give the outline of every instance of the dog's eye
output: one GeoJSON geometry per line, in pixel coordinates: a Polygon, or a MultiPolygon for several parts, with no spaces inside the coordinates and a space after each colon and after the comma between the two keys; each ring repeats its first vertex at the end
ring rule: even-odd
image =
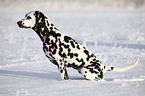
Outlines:
{"type": "Polygon", "coordinates": [[[33,19],[29,16],[27,16],[26,20],[28,20],[33,19]]]}

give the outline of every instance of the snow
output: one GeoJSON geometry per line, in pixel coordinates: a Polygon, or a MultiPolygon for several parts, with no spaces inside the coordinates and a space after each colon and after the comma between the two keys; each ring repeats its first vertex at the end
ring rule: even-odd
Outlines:
{"type": "Polygon", "coordinates": [[[13,8],[12,9],[6,8],[7,9],[1,8],[0,11],[0,76],[0,96],[65,96],[117,96],[143,96],[145,93],[145,65],[144,67],[145,58],[145,10],[141,9],[128,10],[124,9],[59,9],[39,9],[41,11],[54,23],[61,32],[70,36],[77,40],[79,42],[84,44],[89,50],[93,52],[104,65],[119,67],[126,66],[133,63],[138,56],[140,60],[136,67],[130,70],[123,72],[119,73],[115,72],[110,72],[106,73],[103,80],[98,82],[85,80],[75,69],[67,68],[70,79],[65,81],[61,80],[56,66],[51,63],[45,56],[42,50],[42,44],[38,36],[33,30],[29,29],[21,29],[17,26],[16,22],[24,17],[27,12],[38,9],[33,9],[13,8]]]}

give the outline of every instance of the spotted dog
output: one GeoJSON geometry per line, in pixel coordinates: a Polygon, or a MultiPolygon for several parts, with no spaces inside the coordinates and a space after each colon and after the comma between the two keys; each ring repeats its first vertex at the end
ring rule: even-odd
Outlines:
{"type": "Polygon", "coordinates": [[[38,11],[31,11],[25,15],[25,18],[17,22],[18,26],[21,28],[30,28],[34,30],[37,33],[41,40],[43,44],[43,50],[45,54],[53,64],[57,65],[60,73],[61,79],[65,80],[68,79],[69,79],[67,72],[66,67],[71,67],[75,69],[80,73],[87,79],[94,81],[97,81],[102,79],[105,72],[110,71],[115,71],[119,72],[131,69],[132,68],[136,65],[139,59],[138,57],[135,62],[131,65],[125,67],[119,68],[111,67],[103,65],[97,58],[97,57],[83,46],[77,42],[72,38],[68,36],[63,34],[55,27],[53,23],[50,22],[46,16],[42,13],[38,11]]]}

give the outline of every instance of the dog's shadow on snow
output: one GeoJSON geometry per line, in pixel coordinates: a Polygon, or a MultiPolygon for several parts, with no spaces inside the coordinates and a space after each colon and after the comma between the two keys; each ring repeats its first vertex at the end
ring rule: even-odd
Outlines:
{"type": "MultiPolygon", "coordinates": [[[[14,71],[4,70],[0,70],[0,74],[2,75],[6,75],[14,77],[24,77],[22,78],[26,77],[35,78],[47,79],[54,80],[52,79],[56,80],[60,80],[60,76],[59,73],[55,72],[40,73],[39,71],[39,73],[35,72],[20,71],[14,71]]],[[[78,77],[70,76],[70,79],[68,80],[86,80],[86,79],[82,77],[78,77]]]]}
{"type": "MultiPolygon", "coordinates": [[[[59,73],[55,72],[39,73],[41,72],[38,73],[34,72],[20,71],[14,71],[4,70],[0,70],[0,74],[5,76],[9,75],[7,76],[18,77],[23,77],[23,78],[27,77],[30,78],[28,77],[33,78],[38,78],[52,80],[58,80],[59,81],[60,80],[60,76],[59,73]]],[[[75,76],[70,76],[70,79],[68,80],[89,80],[83,77],[75,76]]],[[[103,80],[107,81],[113,81],[113,79],[109,78],[107,78],[103,80]]]]}
{"type": "Polygon", "coordinates": [[[20,71],[14,71],[4,70],[0,70],[0,74],[4,75],[17,76],[28,77],[37,78],[50,79],[59,79],[60,76],[59,75],[57,72],[53,72],[43,73],[38,72],[40,73],[34,72],[20,71]]]}

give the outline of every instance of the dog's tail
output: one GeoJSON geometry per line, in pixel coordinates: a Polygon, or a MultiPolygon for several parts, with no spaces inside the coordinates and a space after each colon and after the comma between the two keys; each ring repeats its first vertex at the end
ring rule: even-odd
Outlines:
{"type": "Polygon", "coordinates": [[[122,67],[121,68],[111,67],[107,66],[107,71],[111,71],[122,72],[130,69],[134,67],[135,67],[139,60],[139,58],[137,58],[134,63],[128,66],[122,67]]]}

